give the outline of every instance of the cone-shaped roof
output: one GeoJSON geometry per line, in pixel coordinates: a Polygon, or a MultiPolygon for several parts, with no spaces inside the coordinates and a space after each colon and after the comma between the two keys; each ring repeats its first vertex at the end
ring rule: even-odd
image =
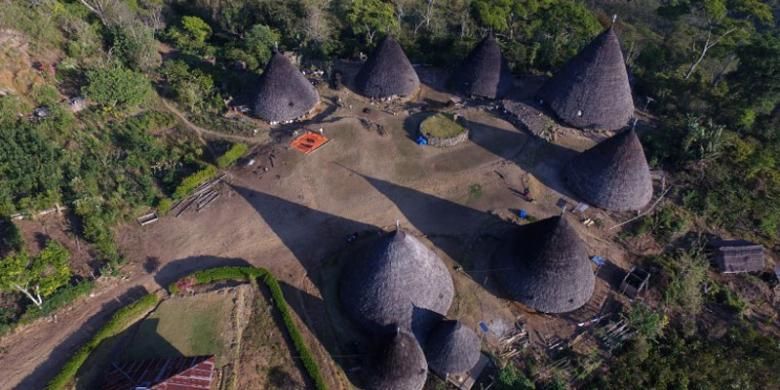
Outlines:
{"type": "Polygon", "coordinates": [[[611,26],[598,36],[578,54],[567,62],[539,91],[538,95],[555,113],[562,121],[574,127],[581,128],[607,129],[612,130],[622,128],[634,115],[634,105],[625,64],[618,38],[611,26]]]}
{"type": "Polygon", "coordinates": [[[568,187],[585,201],[595,206],[610,210],[622,211],[640,209],[649,203],[653,193],[652,182],[649,169],[642,146],[634,130],[630,129],[614,136],[602,142],[577,156],[565,167],[564,172],[568,187]]]}
{"type": "Polygon", "coordinates": [[[343,270],[340,282],[340,298],[345,312],[366,331],[373,334],[383,334],[393,331],[396,326],[412,331],[419,336],[424,336],[449,309],[454,295],[454,289],[452,279],[447,268],[441,259],[417,239],[401,230],[398,230],[377,238],[351,260],[343,270]]]}
{"type": "Polygon", "coordinates": [[[265,68],[257,87],[257,94],[254,104],[254,115],[270,122],[280,122],[297,119],[308,113],[319,101],[319,95],[315,88],[289,60],[283,54],[276,52],[271,58],[265,68]]]}
{"type": "Polygon", "coordinates": [[[431,369],[440,375],[444,376],[448,374],[467,372],[475,366],[480,356],[480,341],[475,333],[458,321],[450,320],[443,320],[432,331],[426,343],[425,352],[431,369]]]}
{"type": "Polygon", "coordinates": [[[395,96],[409,96],[415,93],[419,87],[419,79],[417,74],[398,42],[388,36],[381,42],[361,68],[356,77],[355,81],[358,92],[365,96],[373,98],[381,98],[395,96]]]}
{"type": "Polygon", "coordinates": [[[378,349],[370,361],[371,365],[366,389],[377,390],[421,390],[426,382],[428,366],[422,350],[415,336],[399,328],[397,333],[389,337],[378,349]]]}
{"type": "Polygon", "coordinates": [[[579,308],[589,300],[594,290],[595,278],[584,243],[573,228],[564,217],[557,216],[519,227],[514,240],[505,244],[496,255],[495,274],[503,289],[514,299],[541,312],[554,313],[568,312],[579,308]]]}
{"type": "Polygon", "coordinates": [[[455,90],[467,95],[484,97],[493,99],[504,96],[512,86],[512,74],[498,44],[491,33],[474,48],[451,78],[450,83],[455,90]]]}

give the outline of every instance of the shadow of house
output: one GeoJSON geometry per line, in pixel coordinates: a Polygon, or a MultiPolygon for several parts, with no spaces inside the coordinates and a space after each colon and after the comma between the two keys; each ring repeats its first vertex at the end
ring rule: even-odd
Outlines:
{"type": "Polygon", "coordinates": [[[355,174],[359,175],[394,204],[412,225],[437,247],[460,266],[472,279],[494,295],[504,298],[504,295],[490,279],[490,270],[492,266],[492,255],[496,248],[491,245],[485,245],[497,238],[499,243],[512,238],[514,224],[490,213],[475,209],[410,188],[351,171],[355,174]],[[486,248],[489,253],[483,253],[486,248]]]}
{"type": "Polygon", "coordinates": [[[462,124],[470,130],[470,140],[484,149],[499,157],[509,160],[525,171],[532,175],[541,183],[559,193],[571,198],[575,198],[573,194],[567,189],[561,172],[563,168],[579,152],[559,145],[553,144],[524,131],[510,131],[485,124],[464,119],[462,124]],[[522,148],[513,148],[507,146],[523,144],[522,148]]]}
{"type": "Polygon", "coordinates": [[[155,274],[154,278],[156,283],[163,289],[167,288],[169,284],[174,282],[187,275],[197,271],[215,267],[232,266],[252,266],[246,260],[237,258],[227,258],[215,256],[205,256],[193,256],[173,261],[168,263],[155,274]]]}
{"type": "MultiPolygon", "coordinates": [[[[333,258],[349,247],[356,237],[376,235],[381,229],[373,225],[345,218],[297,204],[275,196],[238,186],[233,186],[234,190],[250,204],[284,245],[299,262],[316,288],[323,294],[326,289],[330,288],[322,277],[322,269],[326,260],[333,258]]],[[[328,309],[322,299],[280,280],[289,304],[319,341],[332,356],[346,355],[340,349],[344,347],[335,341],[343,335],[335,335],[329,317],[335,313],[328,309]]],[[[338,291],[325,298],[339,306],[338,291]]],[[[349,375],[351,366],[344,365],[346,371],[349,375]]],[[[339,364],[346,364],[339,359],[339,364]]]]}
{"type": "Polygon", "coordinates": [[[159,319],[142,319],[121,333],[104,341],[88,358],[82,367],[83,373],[77,375],[76,390],[83,390],[99,388],[106,382],[106,374],[113,366],[132,361],[140,361],[158,358],[176,358],[184,356],[181,352],[155,331],[158,327],[159,319]],[[142,348],[137,345],[136,335],[143,333],[142,348]]]}
{"type": "Polygon", "coordinates": [[[409,139],[416,142],[417,138],[420,134],[419,129],[421,122],[430,116],[434,115],[436,112],[425,111],[410,115],[404,120],[403,125],[406,134],[409,139]]]}
{"type": "Polygon", "coordinates": [[[61,344],[54,348],[48,358],[18,384],[15,388],[22,389],[43,389],[51,378],[43,373],[52,373],[57,372],[78,349],[82,347],[115,312],[122,307],[149,293],[144,287],[139,285],[134,287],[115,299],[105,303],[102,306],[95,314],[85,321],[79,329],[64,340],[61,344]]]}

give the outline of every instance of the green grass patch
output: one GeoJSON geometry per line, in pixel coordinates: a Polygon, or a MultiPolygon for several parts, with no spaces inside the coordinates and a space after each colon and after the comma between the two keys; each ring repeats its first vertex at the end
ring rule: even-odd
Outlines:
{"type": "Polygon", "coordinates": [[[157,357],[195,356],[208,355],[223,356],[223,335],[229,332],[231,326],[230,321],[233,304],[229,301],[230,295],[210,294],[199,294],[192,296],[178,297],[164,301],[159,306],[151,315],[139,324],[138,330],[129,344],[131,346],[126,353],[125,360],[144,360],[157,357]]]}
{"type": "Polygon", "coordinates": [[[452,115],[443,113],[437,113],[426,118],[420,125],[420,130],[423,135],[427,137],[440,138],[452,138],[465,132],[466,128],[461,125],[454,120],[452,115]]]}

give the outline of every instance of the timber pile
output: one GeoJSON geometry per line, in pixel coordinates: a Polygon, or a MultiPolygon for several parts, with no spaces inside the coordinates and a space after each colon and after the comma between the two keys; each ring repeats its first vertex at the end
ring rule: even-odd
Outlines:
{"type": "Polygon", "coordinates": [[[171,210],[177,218],[188,210],[193,209],[197,212],[200,212],[209,206],[222,195],[223,184],[226,174],[222,174],[217,177],[203,184],[194,190],[193,193],[186,198],[176,204],[171,210]]]}

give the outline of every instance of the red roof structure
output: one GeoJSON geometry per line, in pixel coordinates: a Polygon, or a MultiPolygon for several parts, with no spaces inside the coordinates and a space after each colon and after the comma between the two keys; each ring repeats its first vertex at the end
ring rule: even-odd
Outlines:
{"type": "Polygon", "coordinates": [[[141,361],[132,361],[120,363],[113,363],[107,373],[105,381],[101,389],[106,390],[136,390],[140,389],[159,390],[209,390],[214,379],[215,360],[213,356],[197,356],[193,357],[159,358],[141,361]]]}

